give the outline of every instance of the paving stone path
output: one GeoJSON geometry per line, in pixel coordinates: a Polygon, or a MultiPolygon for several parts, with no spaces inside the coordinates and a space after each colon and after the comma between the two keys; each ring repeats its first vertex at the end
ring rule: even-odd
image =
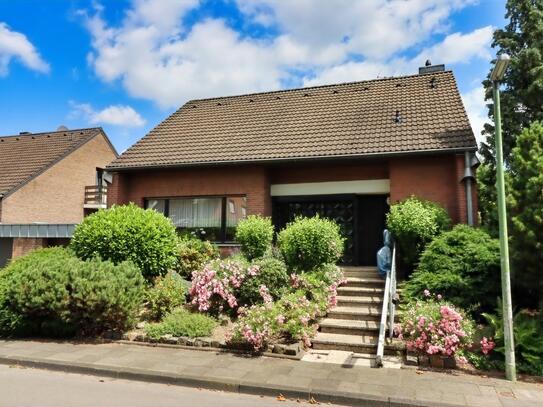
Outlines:
{"type": "Polygon", "coordinates": [[[330,402],[338,404],[372,406],[531,406],[543,406],[543,384],[518,383],[514,384],[506,381],[462,374],[451,374],[417,371],[413,369],[380,369],[327,363],[309,362],[276,358],[255,357],[210,351],[127,345],[117,343],[97,344],[85,344],[62,342],[23,341],[0,341],[0,363],[29,366],[105,376],[206,388],[227,390],[236,392],[276,396],[280,393],[288,397],[306,399],[313,397],[320,402],[330,402]]]}

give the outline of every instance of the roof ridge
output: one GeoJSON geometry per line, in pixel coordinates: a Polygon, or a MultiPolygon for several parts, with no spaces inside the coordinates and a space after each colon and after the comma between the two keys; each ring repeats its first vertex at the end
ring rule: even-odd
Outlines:
{"type": "Polygon", "coordinates": [[[225,96],[220,96],[205,98],[192,99],[183,104],[183,106],[191,103],[214,100],[223,99],[235,98],[249,96],[273,94],[281,93],[285,93],[304,90],[319,89],[338,86],[346,86],[356,84],[362,84],[367,83],[410,78],[431,75],[442,75],[448,73],[450,73],[454,75],[452,70],[448,69],[443,71],[434,72],[426,74],[414,74],[370,79],[359,81],[341,82],[337,83],[294,88],[286,89],[281,89],[273,91],[266,91],[231,95],[225,96]]]}
{"type": "Polygon", "coordinates": [[[59,133],[76,132],[84,130],[99,130],[103,131],[103,128],[101,126],[97,127],[82,128],[74,129],[61,130],[37,132],[38,133],[30,132],[21,134],[7,135],[4,136],[0,135],[0,138],[4,139],[5,138],[11,138],[29,136],[38,136],[42,135],[59,133]]]}

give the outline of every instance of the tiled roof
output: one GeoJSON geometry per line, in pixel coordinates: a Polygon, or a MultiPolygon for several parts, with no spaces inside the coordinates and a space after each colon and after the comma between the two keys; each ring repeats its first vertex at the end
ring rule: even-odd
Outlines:
{"type": "Polygon", "coordinates": [[[86,129],[59,131],[46,133],[31,133],[12,136],[0,136],[0,195],[5,195],[31,179],[62,158],[101,132],[101,128],[91,128],[86,129]]]}
{"type": "Polygon", "coordinates": [[[429,150],[476,149],[476,143],[452,71],[417,75],[238,96],[189,101],[109,165],[110,169],[175,166],[226,162],[344,157],[429,150]]]}

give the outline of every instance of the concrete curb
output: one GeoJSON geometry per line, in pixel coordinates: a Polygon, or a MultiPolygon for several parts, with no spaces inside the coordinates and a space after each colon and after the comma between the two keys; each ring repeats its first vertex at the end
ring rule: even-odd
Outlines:
{"type": "Polygon", "coordinates": [[[0,356],[0,364],[45,369],[55,371],[146,382],[192,387],[254,395],[261,395],[275,397],[281,394],[287,398],[294,399],[308,400],[312,397],[319,402],[345,405],[350,406],[387,407],[458,407],[458,405],[444,404],[392,397],[371,395],[351,392],[344,392],[324,391],[293,386],[269,384],[247,380],[216,379],[207,377],[168,373],[148,369],[126,368],[88,363],[55,361],[39,358],[32,358],[0,356]]]}

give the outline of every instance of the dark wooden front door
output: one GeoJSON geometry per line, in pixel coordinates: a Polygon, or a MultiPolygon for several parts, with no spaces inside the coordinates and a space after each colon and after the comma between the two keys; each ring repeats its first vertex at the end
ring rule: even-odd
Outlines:
{"type": "Polygon", "coordinates": [[[352,265],[376,265],[376,251],[382,246],[382,233],[384,226],[386,213],[388,209],[386,202],[386,196],[358,195],[346,195],[307,196],[293,197],[278,197],[273,199],[273,221],[277,231],[281,230],[288,223],[298,216],[312,217],[316,215],[333,220],[339,225],[346,240],[344,255],[341,263],[352,265]]]}
{"type": "Polygon", "coordinates": [[[386,223],[386,214],[389,210],[389,206],[387,202],[387,196],[383,195],[365,195],[358,197],[357,219],[358,241],[357,249],[358,251],[358,264],[365,266],[372,266],[376,265],[376,253],[383,245],[383,233],[386,223]]]}

